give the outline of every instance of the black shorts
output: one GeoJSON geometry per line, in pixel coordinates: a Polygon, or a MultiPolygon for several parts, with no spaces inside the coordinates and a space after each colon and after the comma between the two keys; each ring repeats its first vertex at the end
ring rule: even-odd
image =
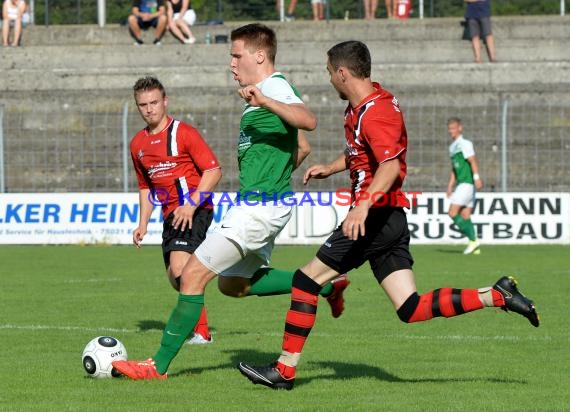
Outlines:
{"type": "Polygon", "coordinates": [[[163,237],[162,247],[163,257],[166,268],[170,266],[170,251],[185,251],[189,253],[193,253],[205,238],[207,230],[213,219],[213,213],[212,209],[198,208],[193,215],[192,226],[191,230],[187,228],[183,231],[173,228],[172,223],[174,216],[172,212],[163,223],[163,228],[162,239],[163,237]]]}
{"type": "Polygon", "coordinates": [[[137,23],[139,27],[143,30],[147,30],[151,27],[156,28],[158,23],[158,18],[156,17],[150,20],[144,20],[140,17],[137,17],[137,23]]]}
{"type": "Polygon", "coordinates": [[[355,241],[349,240],[342,232],[342,225],[336,229],[318,251],[316,256],[324,263],[339,273],[346,273],[360,266],[368,260],[375,277],[379,283],[394,271],[412,268],[413,260],[409,250],[410,236],[405,213],[402,208],[382,207],[378,208],[371,208],[365,223],[365,236],[361,236],[355,241]]]}
{"type": "Polygon", "coordinates": [[[475,37],[480,37],[484,39],[488,36],[492,34],[490,17],[485,17],[480,19],[468,19],[467,21],[471,38],[472,39],[475,37]]]}

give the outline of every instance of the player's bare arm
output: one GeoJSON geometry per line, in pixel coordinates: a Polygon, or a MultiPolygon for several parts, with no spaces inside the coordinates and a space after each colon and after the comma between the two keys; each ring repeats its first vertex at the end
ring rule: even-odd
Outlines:
{"type": "Polygon", "coordinates": [[[483,183],[479,175],[477,159],[475,155],[470,157],[466,159],[470,164],[473,175],[474,185],[476,189],[480,189],[483,187],[483,183]]]}
{"type": "MultiPolygon", "coordinates": [[[[343,234],[352,240],[356,240],[359,235],[365,236],[365,220],[368,215],[368,211],[374,202],[379,202],[381,199],[377,197],[368,196],[356,200],[356,205],[349,212],[342,225],[343,234]]],[[[400,174],[400,162],[397,157],[380,164],[368,189],[368,194],[381,193],[388,193],[390,189],[400,174]]]]}
{"type": "Polygon", "coordinates": [[[141,248],[141,243],[143,239],[147,232],[147,228],[154,206],[149,197],[151,194],[150,189],[141,189],[139,192],[139,224],[137,228],[133,231],[133,243],[137,248],[141,248]]]}
{"type": "Polygon", "coordinates": [[[333,174],[346,170],[346,158],[344,154],[342,154],[336,159],[332,162],[328,164],[324,165],[320,164],[314,165],[308,168],[304,175],[303,182],[306,185],[311,178],[316,179],[323,179],[328,177],[333,174]]]}
{"type": "Polygon", "coordinates": [[[217,168],[204,171],[200,181],[195,191],[190,196],[192,203],[187,203],[175,209],[173,213],[174,217],[172,223],[173,227],[176,229],[180,228],[181,231],[192,227],[192,221],[194,213],[198,206],[208,198],[204,195],[212,192],[223,175],[220,168],[217,168]]]}
{"type": "Polygon", "coordinates": [[[278,116],[287,123],[296,128],[309,131],[314,130],[317,125],[317,117],[303,104],[286,104],[265,96],[256,86],[250,85],[238,90],[240,97],[253,106],[265,108],[278,116]]]}
{"type": "Polygon", "coordinates": [[[447,191],[447,197],[450,198],[453,192],[454,187],[456,182],[455,175],[452,170],[451,174],[450,172],[450,177],[448,182],[447,191]]]}
{"type": "Polygon", "coordinates": [[[300,130],[298,132],[298,144],[296,150],[294,154],[294,169],[297,169],[308,156],[311,151],[311,147],[306,135],[305,135],[304,131],[300,130]]]}

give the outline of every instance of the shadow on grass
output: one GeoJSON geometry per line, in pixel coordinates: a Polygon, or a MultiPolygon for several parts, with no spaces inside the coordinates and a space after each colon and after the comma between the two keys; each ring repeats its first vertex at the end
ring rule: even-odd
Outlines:
{"type": "Polygon", "coordinates": [[[222,351],[223,354],[229,354],[230,358],[228,362],[214,366],[201,368],[199,367],[194,367],[181,370],[175,373],[169,374],[169,378],[180,375],[195,374],[193,375],[199,374],[205,371],[228,369],[233,369],[238,375],[237,364],[242,361],[250,362],[253,364],[266,364],[274,361],[276,356],[275,353],[261,352],[256,350],[246,349],[242,349],[238,350],[230,350],[222,351]]]}
{"type": "MultiPolygon", "coordinates": [[[[528,384],[527,380],[488,377],[455,377],[451,376],[444,378],[431,377],[413,378],[403,378],[390,373],[379,367],[365,364],[329,361],[315,362],[308,362],[308,366],[313,369],[332,369],[331,373],[318,374],[318,376],[301,376],[296,379],[295,386],[297,387],[308,383],[312,381],[337,380],[344,380],[358,378],[373,378],[383,381],[393,383],[462,383],[479,382],[503,384],[528,384]]],[[[239,362],[244,362],[250,365],[266,365],[276,360],[276,354],[249,349],[226,351],[222,352],[230,355],[230,359],[228,363],[223,363],[213,367],[199,368],[190,368],[182,370],[169,376],[173,377],[180,375],[199,374],[205,371],[229,369],[233,370],[237,374],[241,373],[236,369],[239,362]]]]}
{"type": "Polygon", "coordinates": [[[151,320],[140,320],[137,325],[137,326],[141,331],[160,330],[164,330],[164,329],[166,325],[163,321],[151,320]]]}
{"type": "MultiPolygon", "coordinates": [[[[371,365],[340,362],[326,361],[321,362],[308,362],[308,364],[314,367],[326,369],[331,369],[335,372],[327,375],[320,375],[317,379],[345,379],[367,377],[371,377],[380,380],[392,383],[430,383],[477,382],[498,383],[503,384],[507,383],[516,384],[527,384],[528,381],[516,379],[511,379],[488,377],[456,377],[450,376],[446,378],[432,378],[428,377],[422,378],[401,378],[388,372],[381,368],[371,365]]],[[[303,378],[301,382],[306,381],[303,378]]]]}
{"type": "Polygon", "coordinates": [[[439,248],[435,250],[439,253],[454,254],[463,254],[463,250],[462,250],[458,248],[452,249],[447,249],[439,248]]]}

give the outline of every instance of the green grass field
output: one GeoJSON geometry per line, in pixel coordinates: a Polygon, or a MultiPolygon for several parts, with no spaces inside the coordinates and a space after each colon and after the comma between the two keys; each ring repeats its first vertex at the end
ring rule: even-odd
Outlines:
{"type": "MultiPolygon", "coordinates": [[[[124,379],[95,380],[86,377],[81,364],[81,352],[88,341],[97,335],[114,335],[126,345],[130,359],[144,359],[156,353],[163,327],[177,298],[164,276],[159,246],[146,246],[139,250],[125,246],[1,246],[0,253],[0,411],[177,410],[328,411],[332,410],[381,411],[555,411],[570,410],[570,330],[569,326],[570,268],[570,246],[485,246],[480,256],[462,256],[460,246],[417,246],[413,248],[418,289],[421,293],[440,286],[479,287],[493,284],[502,274],[515,274],[524,293],[535,300],[543,322],[540,328],[533,328],[524,317],[491,308],[459,317],[408,325],[401,323],[366,265],[351,273],[352,284],[346,292],[347,308],[342,318],[332,319],[324,301],[302,357],[294,391],[286,392],[251,385],[234,367],[239,360],[261,363],[273,361],[280,350],[284,316],[289,304],[289,296],[237,299],[222,296],[211,283],[205,296],[215,340],[213,345],[183,348],[171,366],[168,381],[135,382],[124,379]]],[[[312,257],[317,247],[280,247],[275,250],[273,266],[294,269],[312,257]]]]}

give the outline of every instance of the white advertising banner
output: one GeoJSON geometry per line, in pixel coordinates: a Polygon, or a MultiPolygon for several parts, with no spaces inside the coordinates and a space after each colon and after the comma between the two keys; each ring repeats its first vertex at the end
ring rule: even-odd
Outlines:
{"type": "MultiPolygon", "coordinates": [[[[139,212],[138,203],[138,193],[63,193],[15,194],[0,194],[0,244],[60,244],[95,243],[132,244],[132,231],[137,225],[139,212]]],[[[483,244],[522,244],[549,243],[570,244],[570,193],[479,193],[472,219],[483,244]]],[[[293,217],[276,242],[282,244],[321,244],[342,221],[348,210],[347,193],[296,193],[293,217]]],[[[414,204],[407,214],[413,244],[439,244],[462,243],[466,242],[447,214],[449,202],[444,193],[409,193],[409,198],[414,204]]],[[[143,244],[161,244],[162,220],[160,208],[156,206],[143,244]]],[[[214,193],[214,221],[218,222],[227,210],[233,195],[214,193]],[[216,199],[226,199],[217,204],[216,199]]]]}

